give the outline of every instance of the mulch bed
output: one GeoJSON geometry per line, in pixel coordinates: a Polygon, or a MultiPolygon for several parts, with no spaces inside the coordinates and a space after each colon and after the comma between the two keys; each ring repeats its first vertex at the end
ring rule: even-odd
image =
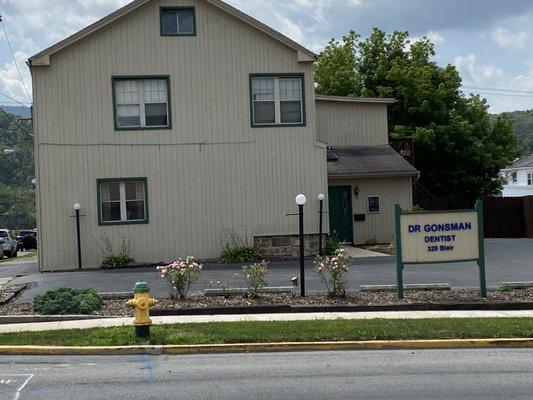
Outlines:
{"type": "MultiPolygon", "coordinates": [[[[179,301],[175,301],[168,299],[158,299],[158,303],[152,310],[170,310],[199,309],[229,307],[246,307],[279,305],[302,306],[364,305],[386,305],[424,303],[478,303],[482,301],[488,303],[500,301],[533,301],[533,288],[526,289],[516,289],[508,292],[490,291],[486,300],[480,299],[478,291],[470,290],[437,290],[433,291],[411,290],[405,290],[405,299],[399,300],[394,292],[366,292],[350,293],[344,298],[331,298],[323,293],[312,293],[303,298],[296,293],[292,294],[264,294],[256,299],[247,299],[242,296],[222,297],[215,297],[197,296],[179,301]]],[[[94,315],[109,316],[132,316],[132,310],[125,305],[125,300],[105,300],[101,310],[94,312],[94,315]]],[[[0,307],[0,315],[29,315],[34,314],[32,304],[13,302],[0,307]]]]}
{"type": "Polygon", "coordinates": [[[380,244],[376,245],[359,245],[355,247],[357,247],[371,251],[377,252],[390,255],[395,255],[395,246],[391,244],[380,244]]]}

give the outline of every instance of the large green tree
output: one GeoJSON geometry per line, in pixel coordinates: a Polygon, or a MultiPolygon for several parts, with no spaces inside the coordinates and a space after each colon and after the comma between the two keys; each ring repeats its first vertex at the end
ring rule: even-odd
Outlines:
{"type": "Polygon", "coordinates": [[[27,121],[21,121],[18,116],[0,111],[0,228],[7,228],[14,229],[35,227],[35,189],[30,181],[35,177],[33,141],[31,135],[31,124],[27,121]],[[6,154],[5,149],[13,150],[6,154]]]}
{"type": "Polygon", "coordinates": [[[379,29],[374,29],[371,35],[364,40],[352,30],[340,41],[333,39],[329,42],[315,64],[316,89],[319,94],[334,95],[396,98],[397,102],[389,108],[389,136],[395,138],[412,137],[415,146],[416,166],[421,172],[421,181],[426,188],[437,197],[448,198],[452,207],[471,207],[475,199],[497,193],[502,183],[497,173],[519,155],[516,139],[510,122],[500,117],[491,122],[486,101],[477,96],[465,97],[460,90],[461,78],[455,67],[451,65],[441,67],[434,61],[435,51],[434,46],[428,38],[410,41],[408,32],[399,31],[389,34],[379,29]]]}

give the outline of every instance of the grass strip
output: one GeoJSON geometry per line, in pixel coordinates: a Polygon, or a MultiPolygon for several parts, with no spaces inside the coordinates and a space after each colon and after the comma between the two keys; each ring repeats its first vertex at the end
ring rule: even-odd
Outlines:
{"type": "Polygon", "coordinates": [[[0,259],[0,263],[5,263],[10,262],[12,263],[18,261],[16,260],[32,258],[37,256],[37,252],[31,252],[17,257],[15,258],[4,258],[0,259]]]}
{"type": "Polygon", "coordinates": [[[528,338],[533,337],[533,318],[451,318],[449,319],[417,319],[329,320],[277,322],[239,322],[160,325],[152,326],[150,339],[146,340],[136,338],[133,327],[121,327],[72,330],[12,333],[0,334],[0,345],[40,345],[63,346],[112,346],[135,345],[250,343],[283,342],[371,340],[431,339],[470,338],[512,338],[517,337],[528,338]]]}

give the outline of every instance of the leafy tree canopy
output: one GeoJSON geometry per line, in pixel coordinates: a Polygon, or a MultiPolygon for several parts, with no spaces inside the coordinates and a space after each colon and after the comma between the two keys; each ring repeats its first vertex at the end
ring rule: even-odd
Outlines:
{"type": "Polygon", "coordinates": [[[415,146],[416,166],[421,172],[421,183],[436,196],[448,198],[452,207],[472,207],[475,199],[498,193],[502,183],[498,176],[498,171],[520,155],[512,125],[506,118],[499,117],[491,121],[486,100],[477,96],[465,97],[460,90],[462,79],[454,66],[439,67],[434,60],[435,49],[430,40],[426,38],[410,42],[408,32],[400,31],[388,34],[379,29],[374,29],[371,35],[364,40],[353,30],[340,41],[331,39],[315,64],[316,89],[319,94],[330,95],[393,98],[398,101],[389,108],[389,136],[395,138],[412,137],[415,146]]]}

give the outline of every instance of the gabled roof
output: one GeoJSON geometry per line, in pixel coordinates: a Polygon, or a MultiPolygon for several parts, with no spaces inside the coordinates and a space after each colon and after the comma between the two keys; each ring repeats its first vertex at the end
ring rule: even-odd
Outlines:
{"type": "Polygon", "coordinates": [[[533,153],[532,155],[524,156],[516,160],[504,169],[505,170],[509,170],[516,169],[533,167],[533,153]]]}
{"type": "MultiPolygon", "coordinates": [[[[51,55],[85,38],[133,11],[153,0],[134,0],[132,2],[72,35],[29,58],[28,65],[32,66],[45,65],[49,65],[51,55]]],[[[311,62],[315,60],[317,55],[291,39],[263,23],[220,0],[203,0],[212,5],[229,14],[246,24],[259,31],[297,53],[298,62],[311,62]]]]}
{"type": "Polygon", "coordinates": [[[369,177],[410,176],[415,176],[420,173],[406,160],[392,148],[387,145],[381,145],[377,146],[359,146],[337,147],[328,147],[327,154],[328,176],[347,177],[369,177]]]}

